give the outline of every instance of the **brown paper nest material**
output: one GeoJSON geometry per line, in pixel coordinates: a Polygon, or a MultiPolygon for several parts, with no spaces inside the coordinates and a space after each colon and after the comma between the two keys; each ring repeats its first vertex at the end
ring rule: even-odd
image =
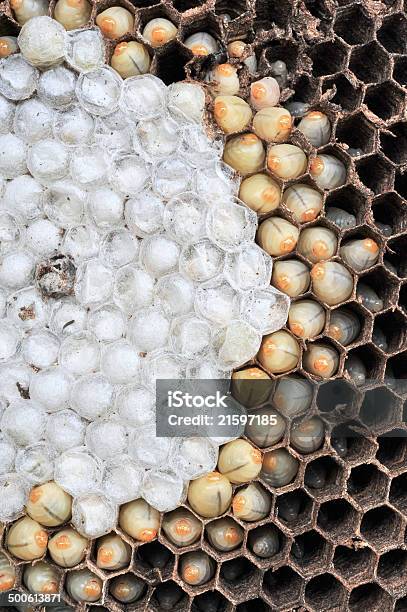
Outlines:
{"type": "MultiPolygon", "coordinates": [[[[184,79],[201,79],[214,61],[227,61],[226,45],[229,41],[244,38],[259,60],[258,74],[253,78],[237,60],[231,60],[239,67],[243,95],[247,95],[251,80],[271,74],[270,63],[280,58],[287,63],[290,78],[281,100],[300,100],[326,113],[332,122],[332,140],[319,150],[337,155],[347,166],[347,182],[343,187],[324,193],[325,207],[338,206],[356,215],[357,227],[342,232],[321,214],[317,220],[301,226],[323,225],[332,229],[338,237],[337,262],[341,243],[353,236],[374,238],[382,249],[378,263],[354,278],[370,284],[384,300],[384,309],[374,315],[356,300],[356,290],[345,304],[357,314],[363,325],[358,339],[345,348],[322,333],[320,338],[340,351],[340,367],[334,378],[322,383],[304,370],[301,363],[295,371],[314,383],[313,407],[306,415],[319,413],[327,424],[324,446],[304,457],[289,447],[289,433],[274,448],[285,447],[301,461],[295,482],[275,490],[257,479],[273,495],[270,515],[258,523],[246,523],[233,519],[245,529],[245,538],[239,549],[223,554],[212,548],[203,533],[201,540],[189,547],[177,548],[160,532],[158,539],[172,554],[164,570],[151,569],[139,559],[139,551],[149,544],[137,543],[119,529],[115,530],[134,550],[129,567],[117,572],[103,572],[95,566],[95,542],[91,542],[84,562],[74,569],[88,567],[103,579],[103,596],[97,604],[76,604],[76,609],[159,610],[154,594],[158,584],[172,579],[185,593],[175,610],[207,610],[200,596],[213,589],[222,596],[219,610],[243,612],[283,611],[362,610],[407,611],[407,402],[403,387],[389,389],[384,382],[388,365],[397,379],[407,376],[406,328],[407,304],[407,271],[396,275],[387,268],[383,256],[397,267],[405,262],[407,241],[407,124],[405,113],[407,74],[407,18],[402,0],[367,1],[337,0],[206,0],[135,0],[93,0],[90,27],[98,13],[110,6],[121,4],[135,14],[135,31],[122,39],[107,42],[107,60],[119,40],[143,40],[140,32],[147,21],[159,15],[171,19],[179,28],[177,39],[157,50],[149,49],[153,58],[151,71],[168,83],[184,79]],[[187,587],[178,575],[179,555],[201,548],[214,558],[218,565],[213,580],[199,587],[187,587]],[[144,598],[135,604],[122,606],[108,594],[110,578],[130,571],[143,578],[148,586],[144,598]],[[339,432],[328,398],[334,392],[349,404],[352,419],[347,432],[359,431],[358,437],[350,433],[348,454],[341,459],[329,441],[339,432]],[[261,560],[246,547],[249,531],[271,522],[280,530],[280,551],[269,560],[261,560]],[[204,30],[213,34],[222,46],[218,58],[194,58],[182,42],[191,33],[204,30]],[[346,357],[356,353],[368,368],[368,389],[358,390],[344,374],[346,357]],[[299,491],[303,499],[302,513],[290,525],[276,515],[280,499],[293,491],[299,491]],[[304,485],[304,471],[312,462],[324,462],[329,469],[330,479],[322,489],[314,490],[304,485]],[[221,575],[222,564],[241,556],[247,560],[247,574],[236,584],[227,583],[221,575]],[[368,412],[367,395],[378,389],[387,397],[386,409],[363,430],[368,412]],[[382,328],[390,345],[386,354],[371,342],[375,324],[382,328]],[[293,542],[303,543],[307,553],[300,563],[290,553],[293,542]],[[385,237],[374,222],[392,223],[393,235],[385,237]],[[364,154],[354,159],[347,152],[348,147],[361,148],[364,154]],[[218,15],[229,13],[232,19],[228,24],[218,15]]],[[[20,31],[7,1],[0,4],[0,35],[14,35],[20,31]]],[[[301,146],[311,158],[317,153],[296,129],[290,141],[301,146]]],[[[25,563],[10,557],[17,569],[17,589],[26,593],[21,576],[25,563]]],[[[69,605],[75,606],[64,590],[65,571],[59,568],[61,593],[69,605]]],[[[296,223],[282,204],[274,213],[296,223]]],[[[314,184],[308,172],[301,181],[314,184]]],[[[290,253],[307,264],[312,265],[298,253],[290,253]]],[[[55,0],[51,0],[49,15],[53,14],[55,0]]],[[[316,299],[311,290],[304,295],[316,299]]],[[[5,525],[1,541],[4,550],[5,525]]]]}

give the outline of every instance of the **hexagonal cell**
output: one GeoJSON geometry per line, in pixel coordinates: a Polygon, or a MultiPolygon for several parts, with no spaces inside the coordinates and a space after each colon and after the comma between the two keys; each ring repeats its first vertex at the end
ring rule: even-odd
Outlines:
{"type": "Polygon", "coordinates": [[[381,132],[380,137],[381,146],[384,153],[390,160],[397,164],[404,164],[407,160],[407,123],[402,122],[394,124],[390,127],[388,132],[381,132]]]}
{"type": "Polygon", "coordinates": [[[357,114],[339,121],[336,130],[336,135],[338,142],[347,144],[349,147],[362,150],[364,155],[373,152],[375,141],[375,134],[376,130],[374,126],[365,116],[362,112],[357,113],[357,114]]]}
{"type": "Polygon", "coordinates": [[[353,506],[343,499],[336,499],[321,504],[318,514],[317,521],[318,526],[326,533],[329,538],[348,537],[354,532],[358,525],[358,514],[353,506]]]}
{"type": "Polygon", "coordinates": [[[405,86],[407,83],[407,59],[404,55],[403,57],[396,58],[394,63],[393,76],[394,80],[396,80],[400,85],[405,86]]]}
{"type": "Polygon", "coordinates": [[[401,13],[397,13],[385,19],[377,34],[377,37],[380,43],[391,53],[402,54],[407,51],[407,19],[405,14],[401,13]]]}
{"type": "Polygon", "coordinates": [[[373,200],[372,207],[372,211],[375,222],[380,222],[387,225],[390,225],[393,234],[404,231],[407,225],[407,215],[403,201],[397,193],[393,191],[378,196],[373,200]]]}
{"type": "Polygon", "coordinates": [[[314,80],[307,75],[302,74],[295,78],[295,83],[290,85],[294,89],[295,93],[292,100],[299,100],[303,101],[307,103],[311,103],[315,98],[316,92],[317,94],[318,87],[314,80]]]}
{"type": "Polygon", "coordinates": [[[181,612],[189,608],[189,601],[188,597],[181,587],[170,579],[169,581],[163,582],[156,587],[149,603],[149,609],[153,612],[161,612],[161,610],[169,610],[173,609],[181,612]]]}
{"type": "Polygon", "coordinates": [[[388,247],[388,252],[384,261],[384,265],[388,268],[391,267],[391,271],[401,278],[407,277],[407,263],[405,255],[407,247],[407,235],[402,236],[389,240],[387,247],[388,247]]]}
{"type": "Polygon", "coordinates": [[[191,60],[188,51],[183,47],[177,45],[171,50],[164,54],[156,56],[156,75],[168,85],[172,83],[186,79],[185,65],[191,60]]]}
{"type": "Polygon", "coordinates": [[[228,602],[226,598],[220,593],[216,591],[209,591],[194,597],[191,610],[194,612],[224,612],[228,606],[228,602]]]}
{"type": "Polygon", "coordinates": [[[313,47],[310,54],[313,61],[313,68],[312,68],[314,76],[318,77],[326,75],[330,75],[338,73],[346,67],[347,57],[347,51],[342,42],[338,40],[322,43],[313,47]]]}
{"type": "Polygon", "coordinates": [[[389,502],[405,514],[407,511],[407,473],[406,473],[394,478],[391,483],[389,497],[389,502]]]}
{"type": "Polygon", "coordinates": [[[353,49],[351,53],[349,68],[359,80],[367,84],[381,82],[385,80],[389,77],[389,59],[387,54],[381,46],[374,41],[366,45],[353,49]]]}
{"type": "MultiPolygon", "coordinates": [[[[185,12],[191,9],[199,7],[205,4],[207,0],[173,0],[172,4],[173,4],[174,8],[178,10],[180,12],[185,12]]],[[[156,3],[156,0],[154,0],[154,3],[156,3]]]]}
{"type": "Polygon", "coordinates": [[[298,603],[302,593],[304,580],[290,566],[284,566],[275,571],[270,570],[264,575],[263,586],[264,591],[273,605],[280,609],[285,609],[298,603]]]}
{"type": "Polygon", "coordinates": [[[374,553],[368,547],[364,548],[354,549],[347,546],[340,546],[342,545],[336,547],[333,559],[333,564],[337,572],[347,581],[360,581],[369,577],[373,571],[375,566],[376,560],[374,553]]]}
{"type": "Polygon", "coordinates": [[[331,457],[326,456],[314,460],[307,464],[304,476],[304,484],[311,495],[316,498],[324,497],[329,494],[330,495],[340,494],[342,482],[343,470],[341,466],[331,457]]]}
{"type": "Polygon", "coordinates": [[[293,42],[285,40],[281,40],[277,41],[271,41],[269,42],[265,51],[265,57],[270,64],[278,60],[283,60],[286,64],[289,73],[295,72],[298,62],[299,46],[293,42]]]}
{"type": "Polygon", "coordinates": [[[375,154],[363,159],[356,160],[356,167],[357,173],[362,183],[375,194],[377,195],[392,189],[393,183],[393,169],[389,162],[380,155],[375,154]]]}
{"type": "Polygon", "coordinates": [[[141,545],[136,552],[137,566],[137,570],[143,573],[146,577],[151,578],[161,575],[169,577],[171,574],[174,566],[175,560],[174,554],[164,545],[157,541],[153,541],[153,542],[141,545]]]}
{"type": "Polygon", "coordinates": [[[324,573],[311,579],[306,586],[305,591],[305,602],[310,605],[313,609],[322,610],[328,610],[334,606],[338,609],[344,609],[344,605],[346,597],[346,591],[344,587],[335,577],[328,573],[324,573]]]}
{"type": "Polygon", "coordinates": [[[380,558],[377,571],[378,576],[381,580],[384,587],[393,591],[400,589],[405,585],[405,578],[407,574],[407,551],[398,549],[395,549],[383,554],[380,558]]]}
{"type": "Polygon", "coordinates": [[[375,319],[372,338],[373,343],[386,353],[392,353],[401,349],[405,341],[406,334],[405,323],[405,319],[399,311],[395,311],[378,315],[375,319]]]}
{"type": "Polygon", "coordinates": [[[314,530],[312,530],[296,537],[291,545],[290,558],[298,567],[303,575],[311,575],[321,567],[325,567],[329,564],[332,553],[332,546],[325,540],[323,536],[314,530]]]}
{"type": "Polygon", "coordinates": [[[382,550],[392,544],[396,545],[402,537],[402,525],[403,521],[399,515],[387,506],[383,506],[369,510],[363,517],[360,528],[360,532],[373,548],[377,550],[382,550]]]}
{"type": "Polygon", "coordinates": [[[223,589],[229,598],[235,602],[244,601],[247,595],[248,590],[258,584],[260,573],[258,569],[245,557],[239,557],[222,563],[220,570],[219,579],[223,589]]]}
{"type": "Polygon", "coordinates": [[[239,604],[236,608],[236,612],[268,612],[267,606],[263,600],[259,598],[256,598],[239,604]]]}
{"type": "Polygon", "coordinates": [[[288,0],[283,0],[278,3],[258,3],[256,7],[256,17],[254,21],[254,26],[255,30],[269,30],[272,22],[273,22],[280,27],[286,27],[289,21],[292,11],[292,3],[288,0]]]}
{"type": "Polygon", "coordinates": [[[302,488],[294,491],[278,496],[276,502],[276,515],[279,520],[291,530],[295,530],[309,524],[311,520],[313,507],[313,501],[302,488]]]}
{"type": "Polygon", "coordinates": [[[236,19],[244,15],[248,12],[248,8],[246,0],[238,0],[235,2],[231,3],[226,0],[216,0],[215,9],[216,15],[221,16],[227,14],[230,16],[232,20],[236,19]]]}
{"type": "Polygon", "coordinates": [[[338,455],[348,463],[357,463],[362,460],[365,461],[374,456],[376,448],[373,441],[363,436],[360,432],[360,424],[351,421],[334,427],[331,434],[331,445],[335,450],[338,455]]]}
{"type": "Polygon", "coordinates": [[[377,451],[376,456],[380,463],[391,470],[397,470],[403,467],[407,464],[407,431],[402,429],[393,429],[393,430],[377,438],[377,440],[379,447],[377,451]]]}
{"type": "Polygon", "coordinates": [[[362,88],[353,83],[350,82],[347,77],[342,74],[335,77],[326,79],[325,78],[322,87],[322,92],[324,93],[334,87],[336,91],[334,95],[331,99],[332,103],[336,104],[346,111],[351,111],[357,108],[360,104],[362,97],[362,88]]]}
{"type": "Polygon", "coordinates": [[[147,584],[138,577],[131,573],[118,575],[107,582],[107,589],[110,596],[113,600],[119,604],[122,604],[130,599],[132,603],[138,602],[139,603],[145,596],[147,592],[147,584]]]}
{"type": "Polygon", "coordinates": [[[360,418],[363,424],[376,430],[380,429],[384,426],[391,426],[400,421],[400,412],[398,400],[390,390],[386,387],[379,387],[366,391],[360,410],[360,418]]]}
{"type": "Polygon", "coordinates": [[[373,37],[374,31],[374,23],[366,14],[361,5],[355,5],[338,12],[334,25],[334,30],[338,36],[339,36],[349,44],[356,45],[368,42],[373,37]]]}
{"type": "Polygon", "coordinates": [[[365,95],[364,102],[371,111],[380,118],[386,121],[399,114],[402,112],[405,101],[405,95],[402,89],[390,81],[369,87],[365,95]]]}
{"type": "Polygon", "coordinates": [[[383,472],[374,464],[366,464],[352,468],[350,475],[347,482],[347,490],[349,494],[360,506],[364,507],[377,504],[385,500],[386,498],[388,486],[388,476],[383,472]]]}
{"type": "Polygon", "coordinates": [[[326,210],[331,207],[335,207],[345,211],[355,216],[356,222],[358,224],[362,223],[366,212],[368,209],[366,198],[353,184],[339,189],[332,193],[328,193],[325,205],[326,210]]]}
{"type": "Polygon", "coordinates": [[[384,591],[377,583],[367,583],[353,589],[350,595],[348,604],[349,608],[352,612],[360,612],[360,610],[368,610],[371,612],[382,610],[387,610],[391,609],[392,603],[392,599],[389,594],[384,591]]]}
{"type": "Polygon", "coordinates": [[[248,534],[248,548],[252,554],[260,563],[263,562],[269,566],[270,563],[276,564],[284,558],[286,554],[287,542],[286,536],[275,525],[271,524],[258,527],[249,531],[248,534]],[[269,553],[271,547],[275,547],[276,548],[275,552],[266,556],[262,553],[266,551],[269,553]],[[256,552],[256,550],[261,553],[259,556],[256,552]],[[277,540],[278,544],[274,545],[277,540]]]}
{"type": "Polygon", "coordinates": [[[379,312],[393,305],[397,295],[398,284],[396,280],[390,276],[384,268],[376,268],[374,271],[361,275],[358,282],[357,289],[357,295],[358,301],[362,304],[369,310],[374,313],[379,312]],[[373,298],[369,295],[366,295],[361,287],[366,286],[375,292],[379,299],[373,298]]]}
{"type": "Polygon", "coordinates": [[[385,382],[393,391],[399,395],[405,395],[407,392],[407,351],[403,352],[390,358],[387,362],[385,377],[385,382]]]}
{"type": "Polygon", "coordinates": [[[356,409],[358,398],[357,392],[353,385],[342,379],[338,379],[324,383],[319,386],[316,400],[318,409],[321,411],[322,415],[326,416],[330,423],[342,423],[350,418],[356,413],[356,409]]]}
{"type": "Polygon", "coordinates": [[[394,190],[403,198],[407,198],[407,172],[403,173],[399,172],[396,171],[394,190]]]}
{"type": "Polygon", "coordinates": [[[377,379],[377,376],[380,375],[383,358],[376,350],[372,344],[366,344],[366,345],[358,347],[349,351],[346,357],[344,368],[345,374],[356,386],[361,387],[368,384],[377,379]],[[351,360],[355,360],[353,365],[351,360]]]}

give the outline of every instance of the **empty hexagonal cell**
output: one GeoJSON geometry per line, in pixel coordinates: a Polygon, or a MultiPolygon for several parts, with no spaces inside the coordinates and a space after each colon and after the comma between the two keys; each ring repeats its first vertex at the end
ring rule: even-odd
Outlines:
{"type": "Polygon", "coordinates": [[[407,58],[404,56],[395,59],[393,71],[393,77],[400,85],[405,86],[407,83],[407,58]]]}
{"type": "Polygon", "coordinates": [[[365,154],[371,153],[374,148],[375,140],[375,127],[365,116],[362,112],[361,112],[346,119],[340,121],[336,129],[336,135],[338,142],[347,144],[351,149],[360,149],[365,154]]]}
{"type": "Polygon", "coordinates": [[[373,330],[372,340],[376,347],[378,347],[385,352],[390,353],[401,349],[405,340],[405,336],[406,332],[405,327],[405,317],[398,311],[389,312],[379,315],[375,318],[373,330]]]}
{"type": "Polygon", "coordinates": [[[236,612],[268,612],[268,608],[266,604],[263,600],[259,598],[255,598],[240,604],[236,607],[236,612]]]}
{"type": "MultiPolygon", "coordinates": [[[[172,5],[180,12],[185,12],[191,9],[199,7],[205,4],[206,0],[173,0],[172,5]]],[[[156,0],[152,0],[153,3],[156,4],[156,0]]]]}
{"type": "Polygon", "coordinates": [[[248,8],[246,0],[238,0],[232,4],[226,0],[217,0],[215,6],[215,13],[219,16],[224,16],[226,13],[233,20],[238,18],[246,14],[248,10],[248,8]]]}
{"type": "Polygon", "coordinates": [[[136,555],[136,559],[137,570],[144,574],[147,577],[153,578],[158,575],[158,570],[163,575],[169,577],[171,574],[175,560],[173,553],[164,545],[157,541],[154,541],[150,543],[144,544],[137,549],[136,555]]]}
{"type": "Polygon", "coordinates": [[[402,173],[397,171],[396,172],[395,181],[394,185],[394,189],[401,197],[406,198],[407,196],[407,172],[402,173]]]}
{"type": "Polygon", "coordinates": [[[311,522],[314,501],[301,489],[297,489],[297,490],[278,496],[276,500],[276,516],[282,523],[292,531],[307,525],[311,522]]]}
{"type": "Polygon", "coordinates": [[[366,158],[358,159],[356,161],[356,168],[358,176],[362,183],[376,195],[391,190],[393,183],[393,169],[389,162],[380,155],[375,154],[366,158]]]}
{"type": "Polygon", "coordinates": [[[362,87],[350,82],[348,78],[342,74],[340,74],[332,78],[324,79],[322,87],[323,93],[331,89],[335,89],[335,93],[331,100],[332,103],[336,104],[346,111],[351,111],[357,108],[360,104],[362,96],[362,87]]]}
{"type": "Polygon", "coordinates": [[[326,415],[330,422],[340,423],[350,418],[355,414],[357,409],[358,395],[356,390],[348,381],[341,379],[337,379],[320,385],[318,389],[317,400],[317,406],[322,414],[329,413],[329,415],[326,415]]]}
{"type": "Polygon", "coordinates": [[[403,201],[398,194],[393,191],[393,192],[384,193],[373,200],[372,207],[372,211],[375,222],[382,223],[391,228],[391,235],[405,230],[407,223],[407,213],[403,201]]]}
{"type": "Polygon", "coordinates": [[[168,85],[174,82],[182,81],[186,78],[185,66],[190,60],[189,54],[184,47],[177,46],[176,46],[164,54],[156,55],[156,75],[168,85]]]}
{"type": "Polygon", "coordinates": [[[388,251],[386,254],[384,261],[384,266],[394,274],[401,278],[407,277],[407,262],[405,254],[407,247],[407,236],[405,235],[389,240],[388,245],[388,251]]]}
{"type": "Polygon", "coordinates": [[[347,212],[355,217],[354,225],[362,223],[366,212],[368,210],[368,206],[366,198],[354,185],[349,185],[339,189],[332,193],[329,193],[326,199],[325,208],[327,212],[332,207],[334,207],[347,212]]]}
{"type": "Polygon", "coordinates": [[[407,551],[398,549],[395,549],[383,554],[380,558],[377,571],[377,574],[383,586],[394,591],[399,589],[403,586],[405,586],[405,580],[407,573],[407,551]]]}
{"type": "Polygon", "coordinates": [[[337,499],[322,503],[318,511],[317,522],[318,526],[326,533],[329,538],[337,538],[342,536],[350,537],[358,525],[358,513],[350,503],[343,499],[337,499]]]}
{"type": "Polygon", "coordinates": [[[219,578],[223,589],[233,601],[240,602],[246,599],[248,590],[256,586],[259,581],[260,572],[246,557],[237,557],[237,558],[221,563],[219,578]]]}
{"type": "Polygon", "coordinates": [[[256,30],[259,29],[269,30],[272,22],[273,22],[280,27],[286,27],[290,18],[292,10],[292,3],[288,0],[282,0],[281,2],[275,3],[258,3],[256,9],[256,16],[254,22],[254,26],[256,30]]]}
{"type": "Polygon", "coordinates": [[[389,387],[397,394],[403,396],[407,393],[407,351],[402,352],[387,360],[384,383],[389,387]]]}
{"type": "Polygon", "coordinates": [[[390,127],[388,132],[381,132],[380,137],[381,146],[384,153],[390,160],[397,164],[404,164],[407,160],[407,123],[403,122],[394,124],[390,127]]]}
{"type": "Polygon", "coordinates": [[[348,463],[356,463],[362,460],[365,461],[374,456],[376,448],[373,441],[364,436],[360,432],[360,424],[356,422],[348,421],[345,416],[345,422],[334,427],[332,431],[330,443],[338,455],[348,463]]]}
{"type": "Polygon", "coordinates": [[[316,93],[318,88],[315,79],[309,77],[308,75],[301,74],[298,76],[294,77],[295,81],[291,85],[295,93],[292,99],[290,99],[290,102],[295,101],[299,101],[304,102],[310,104],[315,100],[316,93]]]}
{"type": "Polygon", "coordinates": [[[313,68],[312,68],[314,76],[318,77],[326,75],[330,75],[338,73],[346,67],[347,57],[347,51],[342,42],[338,40],[322,43],[313,47],[310,54],[313,61],[313,68]]]}
{"type": "Polygon", "coordinates": [[[407,19],[405,14],[401,13],[397,13],[386,18],[377,33],[377,37],[380,43],[391,53],[402,54],[406,52],[407,48],[407,19]]]}
{"type": "Polygon", "coordinates": [[[390,488],[389,498],[389,502],[405,514],[407,510],[407,472],[396,477],[392,480],[390,488]]]}
{"type": "Polygon", "coordinates": [[[337,14],[334,26],[334,30],[338,36],[339,36],[349,44],[354,45],[365,43],[369,41],[372,37],[374,32],[374,23],[367,15],[360,4],[346,8],[337,14]]]}
{"type": "Polygon", "coordinates": [[[299,600],[302,594],[304,582],[303,578],[289,566],[284,566],[276,570],[269,570],[264,576],[263,585],[263,589],[273,606],[275,606],[279,609],[285,609],[295,605],[299,600]]]}
{"type": "Polygon", "coordinates": [[[389,59],[385,50],[375,41],[359,47],[352,50],[350,59],[349,68],[359,80],[367,84],[381,82],[388,78],[389,74],[389,59]]]}
{"type": "Polygon", "coordinates": [[[343,609],[346,596],[346,591],[344,587],[335,577],[328,573],[324,573],[311,579],[306,586],[305,591],[305,602],[317,610],[329,610],[333,605],[339,609],[343,609]]]}
{"type": "Polygon", "coordinates": [[[378,387],[365,392],[362,404],[360,410],[360,419],[363,424],[376,430],[380,429],[385,426],[391,426],[400,421],[401,416],[400,411],[399,401],[389,389],[385,387],[378,387]]]}
{"type": "Polygon", "coordinates": [[[396,545],[402,537],[402,519],[398,514],[387,506],[382,506],[370,510],[364,514],[361,522],[360,531],[364,538],[368,541],[371,546],[377,550],[382,550],[392,544],[396,545]]]}
{"type": "Polygon", "coordinates": [[[209,591],[194,597],[191,610],[194,612],[225,612],[228,608],[228,602],[224,596],[220,593],[216,591],[209,591]]]}
{"type": "Polygon", "coordinates": [[[377,504],[386,499],[388,484],[388,476],[383,472],[374,464],[365,464],[353,468],[347,482],[347,491],[358,504],[363,507],[377,504]]]}
{"type": "Polygon", "coordinates": [[[350,595],[348,604],[349,608],[352,612],[358,612],[361,610],[378,611],[391,609],[392,603],[392,599],[389,594],[384,591],[377,583],[367,583],[353,589],[350,595]]]}
{"type": "Polygon", "coordinates": [[[405,95],[402,89],[397,85],[389,81],[369,87],[365,95],[364,102],[371,111],[380,118],[386,121],[402,112],[405,102],[405,95]]]}
{"type": "Polygon", "coordinates": [[[314,530],[296,536],[292,544],[290,552],[290,558],[299,568],[302,574],[307,575],[311,575],[319,569],[325,567],[329,564],[332,553],[332,547],[321,534],[314,530]]]}
{"type": "Polygon", "coordinates": [[[347,546],[342,546],[340,545],[336,547],[333,559],[333,564],[337,572],[346,580],[351,582],[356,581],[360,581],[369,577],[373,571],[375,566],[376,558],[373,552],[368,547],[364,548],[354,549],[347,546]]]}
{"type": "Polygon", "coordinates": [[[379,447],[377,451],[376,456],[380,463],[391,470],[397,470],[403,467],[407,464],[407,431],[403,429],[396,429],[396,428],[377,438],[377,440],[379,447]]]}
{"type": "Polygon", "coordinates": [[[399,298],[398,302],[401,309],[407,314],[407,283],[404,283],[400,288],[399,298]]]}
{"type": "Polygon", "coordinates": [[[342,467],[331,457],[326,456],[312,461],[306,465],[304,477],[304,484],[311,495],[317,498],[323,497],[329,494],[332,495],[339,494],[341,490],[343,471],[342,467]]]}
{"type": "Polygon", "coordinates": [[[171,580],[167,580],[169,581],[163,582],[156,587],[149,603],[149,609],[153,612],[160,612],[163,610],[176,610],[181,612],[189,608],[189,598],[179,585],[171,580]]]}

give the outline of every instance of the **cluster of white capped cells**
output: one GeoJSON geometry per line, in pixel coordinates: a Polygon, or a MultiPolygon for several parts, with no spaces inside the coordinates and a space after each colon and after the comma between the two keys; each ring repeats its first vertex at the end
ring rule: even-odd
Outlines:
{"type": "Polygon", "coordinates": [[[22,509],[30,486],[53,479],[74,497],[73,522],[89,536],[98,536],[115,526],[118,505],[141,496],[159,511],[169,511],[184,501],[187,482],[215,468],[221,439],[155,438],[155,382],[161,378],[225,378],[257,353],[263,335],[283,327],[288,314],[288,298],[270,286],[272,259],[255,244],[256,215],[236,198],[239,184],[230,168],[221,163],[222,143],[207,139],[203,122],[205,94],[200,85],[182,82],[168,86],[151,74],[124,80],[103,62],[103,47],[97,30],[70,32],[48,17],[37,17],[25,24],[19,38],[20,53],[0,61],[0,413],[0,521],[14,519],[22,509]]]}

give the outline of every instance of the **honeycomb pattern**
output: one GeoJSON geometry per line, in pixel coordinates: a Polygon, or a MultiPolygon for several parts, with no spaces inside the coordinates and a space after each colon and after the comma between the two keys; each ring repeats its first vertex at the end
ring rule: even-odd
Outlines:
{"type": "MultiPolygon", "coordinates": [[[[227,60],[226,43],[244,36],[259,60],[259,76],[271,74],[270,64],[277,59],[285,60],[289,71],[288,86],[282,91],[282,101],[300,100],[327,114],[332,124],[332,140],[317,152],[334,153],[347,167],[347,184],[323,194],[325,212],[335,206],[355,215],[355,227],[342,231],[322,213],[317,220],[300,226],[322,225],[335,231],[339,244],[334,260],[340,261],[339,247],[352,237],[372,237],[380,246],[380,258],[374,266],[354,276],[354,291],[345,305],[357,315],[362,327],[358,337],[346,347],[327,337],[331,313],[341,306],[322,304],[327,312],[326,326],[320,336],[340,353],[339,368],[333,379],[322,382],[304,369],[301,358],[297,373],[313,384],[313,403],[306,415],[319,414],[327,427],[324,440],[319,450],[304,456],[289,445],[291,423],[288,418],[283,438],[273,448],[285,447],[301,464],[293,483],[273,489],[260,475],[257,481],[271,497],[271,510],[263,520],[249,523],[234,517],[232,510],[225,513],[246,531],[242,544],[230,552],[218,552],[208,541],[206,526],[217,519],[204,520],[201,538],[190,547],[176,548],[160,529],[157,540],[147,544],[135,541],[118,528],[116,532],[133,549],[129,565],[113,573],[99,569],[95,562],[95,542],[90,542],[84,562],[68,572],[87,567],[104,581],[100,600],[77,608],[95,610],[125,610],[110,592],[114,577],[131,572],[146,584],[139,600],[128,607],[132,610],[188,610],[245,611],[280,610],[370,610],[399,611],[407,609],[407,436],[407,387],[394,381],[407,376],[406,318],[407,314],[407,267],[405,263],[407,216],[406,201],[407,121],[403,112],[406,100],[407,69],[406,4],[399,0],[360,2],[352,0],[282,0],[273,4],[264,0],[161,0],[121,0],[120,4],[135,14],[135,32],[124,40],[139,40],[142,27],[151,17],[166,16],[179,26],[178,39],[153,53],[152,71],[167,83],[185,78],[202,78],[212,59],[194,58],[182,42],[189,34],[203,29],[216,36],[222,49],[217,60],[227,60]],[[201,549],[217,562],[213,579],[198,587],[187,586],[180,575],[180,561],[185,553],[201,549]],[[251,538],[261,526],[271,524],[277,529],[279,549],[270,559],[261,559],[250,549],[251,538]],[[357,355],[367,367],[367,387],[356,387],[346,372],[346,358],[357,355]],[[384,305],[375,314],[364,306],[357,293],[360,282],[373,288],[384,305]],[[284,508],[298,503],[297,517],[288,521],[284,508]],[[379,329],[387,342],[382,349],[373,338],[379,329]],[[342,404],[349,406],[345,425],[337,408],[342,404]],[[323,483],[316,486],[315,474],[324,473],[323,483]],[[227,12],[233,17],[228,22],[218,16],[227,12]],[[346,450],[340,445],[346,437],[346,450]]],[[[7,1],[0,6],[0,34],[14,34],[19,30],[7,1]]],[[[316,152],[297,130],[290,141],[302,147],[312,159],[316,152]]],[[[75,606],[65,587],[67,573],[58,569],[61,591],[68,605],[75,606]]],[[[7,554],[17,567],[17,588],[25,592],[21,577],[25,564],[7,554]]],[[[93,4],[91,24],[99,12],[115,2],[98,0],[93,4]]],[[[298,225],[283,204],[272,213],[298,225]]],[[[242,92],[247,94],[250,75],[241,67],[242,92]]],[[[316,187],[309,173],[300,180],[316,187]]],[[[311,268],[311,263],[297,253],[290,253],[311,268]]],[[[2,531],[1,545],[4,549],[8,525],[2,531]]],[[[109,58],[117,41],[107,43],[109,58]]],[[[319,300],[310,291],[303,296],[319,300]]],[[[307,343],[301,344],[302,355],[307,349],[307,343]]],[[[269,373],[274,384],[279,377],[269,373]]]]}

